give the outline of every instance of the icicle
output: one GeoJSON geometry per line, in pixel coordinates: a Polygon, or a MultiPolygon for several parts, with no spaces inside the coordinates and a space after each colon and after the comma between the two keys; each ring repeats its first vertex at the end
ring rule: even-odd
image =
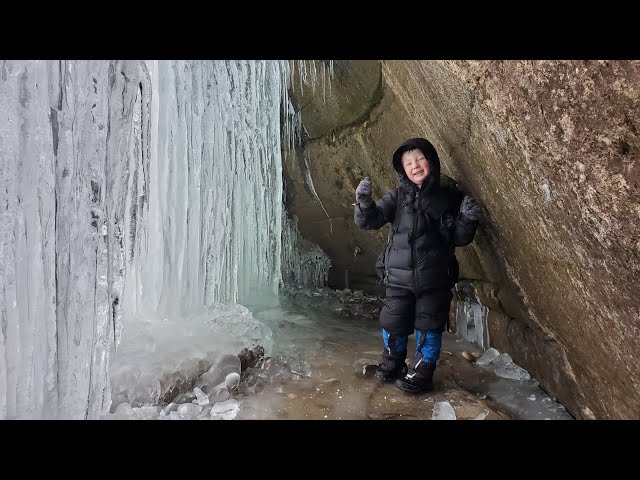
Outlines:
{"type": "Polygon", "coordinates": [[[282,268],[284,285],[292,287],[323,287],[327,285],[328,277],[328,271],[331,265],[330,259],[320,248],[302,237],[297,227],[298,221],[297,217],[290,218],[283,212],[283,228],[282,232],[283,260],[282,268]]]}

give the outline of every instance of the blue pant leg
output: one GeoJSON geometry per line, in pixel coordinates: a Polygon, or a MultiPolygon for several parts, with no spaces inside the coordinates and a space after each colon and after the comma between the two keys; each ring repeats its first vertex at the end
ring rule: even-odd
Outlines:
{"type": "Polygon", "coordinates": [[[385,350],[392,356],[402,356],[403,353],[406,357],[408,342],[408,336],[398,336],[391,334],[387,330],[383,328],[382,333],[385,350]]]}
{"type": "Polygon", "coordinates": [[[431,330],[424,331],[416,330],[416,355],[421,354],[423,362],[435,364],[440,356],[442,345],[442,332],[431,330]]]}

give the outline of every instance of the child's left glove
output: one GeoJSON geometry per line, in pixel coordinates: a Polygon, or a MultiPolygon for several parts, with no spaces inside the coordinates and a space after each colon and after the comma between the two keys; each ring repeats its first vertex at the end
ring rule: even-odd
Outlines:
{"type": "Polygon", "coordinates": [[[479,221],[482,209],[477,203],[476,200],[472,197],[468,195],[464,197],[460,210],[461,214],[471,221],[479,221]]]}

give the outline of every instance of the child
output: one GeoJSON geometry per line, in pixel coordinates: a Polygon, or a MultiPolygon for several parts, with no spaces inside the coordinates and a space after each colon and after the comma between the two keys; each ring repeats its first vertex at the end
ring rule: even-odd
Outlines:
{"type": "Polygon", "coordinates": [[[458,191],[440,185],[440,163],[436,150],[427,139],[413,138],[404,142],[393,154],[392,163],[400,178],[400,186],[386,194],[382,199],[374,203],[371,194],[371,181],[368,176],[357,186],[354,218],[357,226],[364,229],[378,229],[387,223],[391,223],[388,241],[375,266],[386,287],[386,302],[379,316],[385,350],[375,375],[385,381],[395,381],[395,386],[410,393],[419,393],[433,389],[432,381],[442,343],[442,333],[447,323],[453,287],[458,279],[458,265],[454,247],[468,245],[473,239],[482,210],[472,197],[466,195],[461,203],[458,191]],[[405,362],[409,335],[416,329],[416,353],[408,368],[405,362]]]}

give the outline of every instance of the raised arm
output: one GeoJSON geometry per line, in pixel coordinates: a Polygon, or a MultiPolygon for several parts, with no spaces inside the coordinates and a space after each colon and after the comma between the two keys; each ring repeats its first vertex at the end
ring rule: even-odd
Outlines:
{"type": "Polygon", "coordinates": [[[397,191],[393,190],[389,192],[380,200],[374,203],[371,193],[371,179],[368,177],[361,181],[356,190],[356,202],[354,205],[354,220],[356,225],[360,228],[368,230],[379,229],[388,222],[392,222],[395,216],[396,200],[397,191]]]}

